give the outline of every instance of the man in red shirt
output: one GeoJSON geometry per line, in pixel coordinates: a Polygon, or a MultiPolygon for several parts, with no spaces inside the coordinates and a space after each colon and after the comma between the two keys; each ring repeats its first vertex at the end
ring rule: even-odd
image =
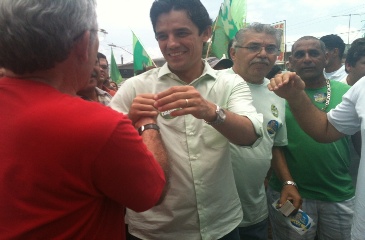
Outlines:
{"type": "Polygon", "coordinates": [[[128,117],[96,103],[85,101],[75,94],[88,83],[97,56],[98,42],[95,0],[68,0],[56,1],[2,0],[0,4],[0,27],[3,37],[0,38],[0,64],[4,69],[4,76],[0,82],[0,214],[0,239],[125,239],[124,220],[124,211],[125,207],[138,211],[145,211],[162,201],[166,188],[168,161],[156,121],[156,116],[141,116],[133,121],[134,127],[128,117]]]}

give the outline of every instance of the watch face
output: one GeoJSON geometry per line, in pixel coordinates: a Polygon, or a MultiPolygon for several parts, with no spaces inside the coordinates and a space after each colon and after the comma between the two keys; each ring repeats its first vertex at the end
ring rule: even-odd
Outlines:
{"type": "Polygon", "coordinates": [[[223,109],[220,108],[219,112],[218,113],[218,114],[221,119],[225,119],[226,115],[223,109]]]}
{"type": "Polygon", "coordinates": [[[223,109],[221,108],[220,107],[217,113],[218,114],[217,118],[216,122],[217,120],[217,124],[220,124],[224,122],[226,117],[226,115],[223,109]]]}
{"type": "Polygon", "coordinates": [[[215,120],[211,122],[208,122],[204,121],[208,124],[212,125],[216,125],[220,124],[224,122],[226,118],[226,114],[225,114],[224,110],[217,105],[215,106],[217,106],[216,111],[216,118],[215,120]]]}

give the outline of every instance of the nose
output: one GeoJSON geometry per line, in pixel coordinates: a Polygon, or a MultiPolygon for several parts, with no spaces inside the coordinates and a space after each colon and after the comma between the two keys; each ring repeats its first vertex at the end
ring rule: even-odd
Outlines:
{"type": "Polygon", "coordinates": [[[311,62],[311,57],[307,51],[304,56],[304,62],[311,62]]]}
{"type": "Polygon", "coordinates": [[[261,47],[258,53],[257,52],[258,56],[259,57],[267,57],[268,53],[266,51],[265,46],[261,46],[261,47]]]}
{"type": "Polygon", "coordinates": [[[167,39],[167,47],[169,48],[173,48],[177,46],[178,44],[177,38],[172,34],[170,34],[167,39]]]}

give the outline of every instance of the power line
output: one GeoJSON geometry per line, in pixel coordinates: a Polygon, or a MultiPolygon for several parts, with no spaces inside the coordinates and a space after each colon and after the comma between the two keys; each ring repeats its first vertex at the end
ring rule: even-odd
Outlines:
{"type": "Polygon", "coordinates": [[[351,19],[352,15],[364,15],[365,13],[361,13],[359,14],[353,14],[341,15],[331,16],[334,17],[338,17],[347,16],[349,17],[348,30],[348,45],[349,43],[349,39],[351,24],[351,19]]]}
{"type": "MultiPolygon", "coordinates": [[[[362,31],[362,29],[358,30],[350,31],[350,33],[357,33],[362,31]]],[[[334,35],[343,35],[348,34],[348,32],[345,32],[336,34],[334,35]]],[[[287,44],[292,44],[296,42],[297,41],[293,41],[291,42],[287,42],[287,44]]],[[[315,36],[313,37],[319,38],[322,36],[315,36]]]]}
{"type": "MultiPolygon", "coordinates": [[[[317,24],[320,22],[331,19],[333,14],[328,14],[315,18],[311,19],[305,18],[307,20],[300,21],[295,23],[291,23],[288,27],[288,30],[291,30],[291,28],[295,28],[295,30],[300,30],[300,28],[304,27],[308,27],[308,25],[313,24],[317,24]],[[299,24],[299,27],[295,27],[298,26],[299,24]]],[[[362,10],[365,8],[365,4],[361,4],[359,5],[351,8],[340,10],[342,11],[335,12],[334,14],[338,15],[345,14],[351,12],[362,10]]]]}

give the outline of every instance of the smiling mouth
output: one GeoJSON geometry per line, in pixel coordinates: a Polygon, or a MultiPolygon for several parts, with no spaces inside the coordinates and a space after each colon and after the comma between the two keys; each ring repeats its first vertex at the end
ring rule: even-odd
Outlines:
{"type": "Polygon", "coordinates": [[[169,53],[169,56],[174,57],[179,56],[183,54],[183,52],[177,52],[175,53],[169,53]]]}

